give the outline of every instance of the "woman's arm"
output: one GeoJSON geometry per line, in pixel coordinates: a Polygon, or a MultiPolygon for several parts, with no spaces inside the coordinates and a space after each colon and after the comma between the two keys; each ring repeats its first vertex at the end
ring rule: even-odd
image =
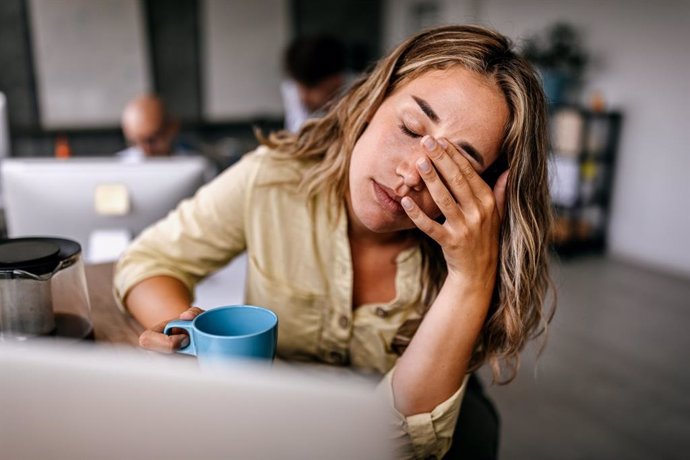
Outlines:
{"type": "Polygon", "coordinates": [[[141,338],[142,346],[163,351],[170,351],[168,340],[163,334],[153,335],[148,332],[162,332],[162,328],[156,328],[160,323],[175,319],[190,307],[192,300],[192,289],[199,280],[222,267],[246,248],[244,218],[248,191],[260,167],[263,156],[255,153],[246,156],[210,183],[201,188],[192,199],[182,201],[173,212],[143,232],[123,254],[117,264],[114,276],[114,289],[116,297],[125,310],[129,311],[148,330],[141,338]]]}
{"type": "Polygon", "coordinates": [[[409,197],[403,198],[402,203],[413,222],[423,231],[441,245],[448,268],[448,276],[407,349],[398,361],[392,382],[396,408],[406,416],[428,412],[454,394],[461,387],[473,351],[487,314],[495,283],[498,258],[498,238],[503,209],[507,172],[500,177],[493,192],[474,170],[469,162],[447,142],[441,141],[442,146],[435,142],[427,154],[434,166],[427,171],[417,165],[421,176],[446,219],[442,225],[427,217],[409,197]],[[449,191],[447,184],[453,184],[449,191]]]}
{"type": "Polygon", "coordinates": [[[179,280],[170,276],[155,276],[146,279],[134,286],[129,292],[124,301],[125,307],[147,330],[162,321],[175,318],[190,307],[191,301],[191,296],[186,286],[179,280]]]}
{"type": "Polygon", "coordinates": [[[133,287],[125,299],[125,305],[132,314],[147,330],[142,333],[139,339],[140,345],[145,348],[161,352],[171,353],[185,346],[188,339],[186,334],[173,329],[174,334],[168,335],[162,333],[168,322],[175,319],[191,320],[204,310],[194,307],[190,307],[191,296],[184,283],[173,277],[167,276],[155,276],[144,280],[133,287]]]}

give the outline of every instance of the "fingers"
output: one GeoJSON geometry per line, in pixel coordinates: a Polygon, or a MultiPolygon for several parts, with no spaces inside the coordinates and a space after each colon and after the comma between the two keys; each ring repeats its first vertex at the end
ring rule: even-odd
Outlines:
{"type": "MultiPolygon", "coordinates": [[[[150,329],[143,332],[139,338],[139,343],[141,347],[154,351],[166,353],[172,353],[181,348],[187,346],[189,342],[189,338],[185,332],[181,329],[174,328],[171,335],[167,335],[163,333],[165,327],[171,320],[166,320],[158,323],[150,329]]],[[[180,314],[179,319],[186,320],[191,320],[204,311],[197,307],[192,307],[180,314]]]]}
{"type": "MultiPolygon", "coordinates": [[[[434,180],[438,177],[434,171],[426,171],[420,168],[423,158],[418,161],[418,169],[429,189],[430,193],[434,196],[434,190],[432,190],[432,185],[436,185],[436,189],[440,191],[440,186],[448,191],[452,194],[453,201],[459,203],[461,207],[471,207],[474,200],[474,195],[469,182],[466,176],[470,172],[463,169],[474,171],[471,165],[466,160],[464,164],[455,160],[452,155],[452,151],[448,146],[448,142],[445,142],[446,148],[442,147],[435,139],[430,136],[425,136],[422,140],[422,144],[427,153],[428,158],[433,162],[434,166],[445,184],[434,180]],[[428,180],[432,181],[431,185],[428,180]]],[[[439,198],[445,200],[445,196],[439,195],[439,198]]]]}
{"type": "MultiPolygon", "coordinates": [[[[425,156],[417,160],[416,165],[417,169],[434,201],[443,215],[450,220],[462,219],[462,215],[458,203],[458,199],[455,193],[445,184],[436,167],[433,166],[429,160],[431,156],[425,156]]],[[[431,137],[427,137],[434,145],[425,144],[425,148],[430,149],[441,150],[436,143],[431,137]]],[[[446,157],[445,162],[453,162],[447,156],[442,153],[440,155],[446,157]]],[[[439,156],[438,152],[434,152],[439,156]]]]}
{"type": "Polygon", "coordinates": [[[483,203],[487,205],[493,205],[493,202],[490,189],[482,178],[477,172],[467,158],[460,152],[456,146],[443,137],[437,141],[441,148],[445,150],[452,160],[457,164],[473,195],[479,199],[483,203]]]}
{"type": "Polygon", "coordinates": [[[496,205],[501,221],[503,220],[506,211],[505,198],[508,177],[509,175],[509,170],[507,170],[499,177],[494,187],[493,191],[495,199],[496,205]]]}
{"type": "Polygon", "coordinates": [[[406,196],[401,199],[401,204],[403,208],[416,227],[440,244],[442,243],[444,231],[443,226],[426,215],[409,196],[406,196]]]}
{"type": "Polygon", "coordinates": [[[154,351],[165,353],[172,353],[181,348],[183,348],[189,344],[189,337],[185,334],[178,334],[168,335],[152,330],[146,330],[139,336],[139,345],[143,348],[154,351]]]}
{"type": "Polygon", "coordinates": [[[192,320],[197,316],[205,311],[198,307],[190,307],[189,309],[184,312],[180,314],[179,319],[186,320],[192,320]]]}

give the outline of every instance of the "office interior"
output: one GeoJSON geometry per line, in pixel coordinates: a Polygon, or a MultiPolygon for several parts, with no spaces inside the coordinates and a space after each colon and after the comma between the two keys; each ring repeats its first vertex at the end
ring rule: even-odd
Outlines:
{"type": "MultiPolygon", "coordinates": [[[[641,1],[443,0],[258,0],[248,1],[200,0],[6,0],[0,3],[0,91],[6,98],[5,158],[53,158],[57,139],[67,139],[72,157],[109,157],[126,146],[119,124],[123,107],[133,96],[146,92],[158,93],[181,123],[180,136],[222,170],[259,144],[254,135],[256,127],[265,133],[282,128],[284,113],[279,90],[283,78],[282,53],[292,37],[327,31],[345,42],[350,70],[359,73],[405,37],[425,27],[445,23],[476,23],[490,26],[511,37],[518,46],[557,23],[568,23],[578,31],[589,61],[578,86],[565,96],[563,118],[554,106],[553,118],[566,124],[552,127],[552,136],[594,120],[613,120],[605,147],[610,155],[601,191],[606,200],[589,223],[564,212],[557,221],[568,235],[554,244],[552,271],[557,293],[557,309],[547,334],[526,347],[517,379],[508,385],[492,385],[489,369],[479,372],[501,418],[500,457],[508,459],[685,458],[690,447],[690,368],[685,357],[690,346],[690,224],[688,172],[690,168],[690,55],[686,46],[690,41],[690,2],[682,0],[641,1]],[[593,226],[600,228],[594,239],[579,238],[593,226]],[[569,237],[577,236],[578,244],[557,246],[569,237]]],[[[566,186],[579,187],[597,165],[577,162],[584,145],[579,144],[564,156],[575,160],[575,172],[558,191],[562,211],[569,207],[566,186]]],[[[558,173],[559,152],[554,152],[554,175],[558,173]]]]}

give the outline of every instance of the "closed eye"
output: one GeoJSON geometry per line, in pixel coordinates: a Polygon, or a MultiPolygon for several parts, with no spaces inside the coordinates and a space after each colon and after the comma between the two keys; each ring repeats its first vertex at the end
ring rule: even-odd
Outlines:
{"type": "Polygon", "coordinates": [[[402,122],[399,126],[400,130],[406,135],[412,138],[420,138],[423,136],[411,130],[403,123],[402,122]]]}

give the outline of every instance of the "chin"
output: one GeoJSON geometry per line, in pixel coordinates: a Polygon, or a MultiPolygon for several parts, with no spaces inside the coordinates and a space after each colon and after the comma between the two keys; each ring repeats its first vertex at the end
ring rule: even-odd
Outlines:
{"type": "Polygon", "coordinates": [[[415,227],[412,221],[405,216],[405,218],[395,217],[381,213],[377,213],[365,213],[357,216],[361,223],[361,224],[374,233],[389,233],[407,230],[415,227]]]}

